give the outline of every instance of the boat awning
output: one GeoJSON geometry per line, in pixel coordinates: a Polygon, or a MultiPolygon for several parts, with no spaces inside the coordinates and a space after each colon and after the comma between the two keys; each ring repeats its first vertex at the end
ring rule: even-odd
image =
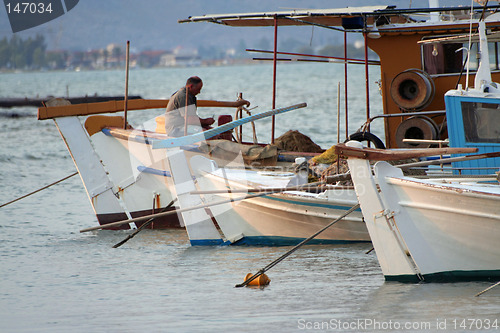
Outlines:
{"type": "Polygon", "coordinates": [[[311,23],[329,26],[342,26],[342,18],[347,18],[368,16],[373,16],[383,14],[383,11],[393,9],[395,6],[364,6],[362,7],[351,7],[331,9],[301,9],[285,11],[265,12],[255,13],[213,14],[209,14],[201,16],[190,16],[189,18],[177,21],[180,23],[195,22],[212,22],[232,26],[245,27],[274,26],[274,18],[276,17],[279,21],[279,25],[307,25],[311,23]]]}

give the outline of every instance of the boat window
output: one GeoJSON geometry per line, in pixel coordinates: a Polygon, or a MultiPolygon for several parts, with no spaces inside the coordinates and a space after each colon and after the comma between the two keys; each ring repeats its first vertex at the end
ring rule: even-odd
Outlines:
{"type": "MultiPolygon", "coordinates": [[[[423,67],[426,72],[432,75],[439,74],[455,74],[460,73],[463,65],[467,58],[467,54],[468,42],[466,45],[462,43],[444,43],[440,44],[426,44],[422,45],[422,51],[423,67]]],[[[497,42],[492,42],[488,44],[491,71],[492,70],[499,70],[499,47],[497,42]]],[[[469,67],[470,71],[476,71],[479,65],[478,52],[478,43],[473,43],[471,47],[469,67]]]]}
{"type": "Polygon", "coordinates": [[[472,102],[462,102],[462,113],[466,142],[473,142],[477,143],[481,142],[494,143],[500,143],[500,104],[472,102]]]}
{"type": "Polygon", "coordinates": [[[423,45],[423,51],[424,69],[427,73],[431,74],[460,73],[462,65],[462,61],[465,52],[462,50],[458,51],[463,45],[460,43],[448,44],[427,44],[423,45]]]}

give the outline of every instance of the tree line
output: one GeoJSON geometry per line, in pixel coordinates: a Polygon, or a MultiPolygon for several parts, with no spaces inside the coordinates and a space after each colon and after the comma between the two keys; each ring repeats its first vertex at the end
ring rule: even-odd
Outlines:
{"type": "Polygon", "coordinates": [[[41,35],[37,35],[34,38],[30,37],[24,40],[14,34],[9,40],[6,36],[0,40],[0,68],[9,69],[39,69],[47,66],[46,46],[44,37],[41,35]]]}

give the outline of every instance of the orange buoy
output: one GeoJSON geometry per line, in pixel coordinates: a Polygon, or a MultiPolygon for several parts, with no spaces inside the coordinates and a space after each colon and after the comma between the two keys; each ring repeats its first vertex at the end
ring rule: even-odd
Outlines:
{"type": "MultiPolygon", "coordinates": [[[[271,280],[269,278],[266,274],[262,274],[247,284],[247,286],[264,286],[269,284],[271,280]]],[[[245,276],[245,282],[255,274],[249,273],[245,276]]]]}

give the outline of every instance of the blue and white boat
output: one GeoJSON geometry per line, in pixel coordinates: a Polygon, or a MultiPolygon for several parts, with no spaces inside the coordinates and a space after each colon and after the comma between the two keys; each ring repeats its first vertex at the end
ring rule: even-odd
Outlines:
{"type": "MultiPolygon", "coordinates": [[[[500,279],[500,193],[500,186],[494,177],[487,183],[483,177],[480,181],[472,179],[443,178],[435,179],[422,179],[404,176],[401,170],[384,161],[378,161],[372,169],[368,159],[360,159],[360,154],[349,156],[348,162],[354,184],[366,224],[383,274],[386,280],[405,282],[418,282],[480,280],[489,280],[496,281],[500,279]]],[[[359,149],[358,153],[364,150],[358,142],[351,141],[346,145],[359,149]]]]}
{"type": "MultiPolygon", "coordinates": [[[[445,178],[423,179],[404,176],[400,169],[390,165],[384,161],[377,162],[372,169],[368,159],[362,159],[364,148],[357,142],[346,143],[356,153],[347,153],[349,167],[365,221],[381,267],[386,280],[414,281],[499,280],[500,275],[500,179],[493,174],[491,179],[483,178],[449,179],[445,178]]],[[[448,128],[451,144],[479,149],[481,153],[494,153],[498,156],[500,149],[500,91],[497,84],[491,81],[484,22],[479,22],[479,33],[481,44],[481,63],[473,89],[457,89],[446,93],[448,128]]],[[[500,158],[490,158],[459,165],[463,173],[469,174],[472,170],[491,173],[500,169],[500,158]]]]}

